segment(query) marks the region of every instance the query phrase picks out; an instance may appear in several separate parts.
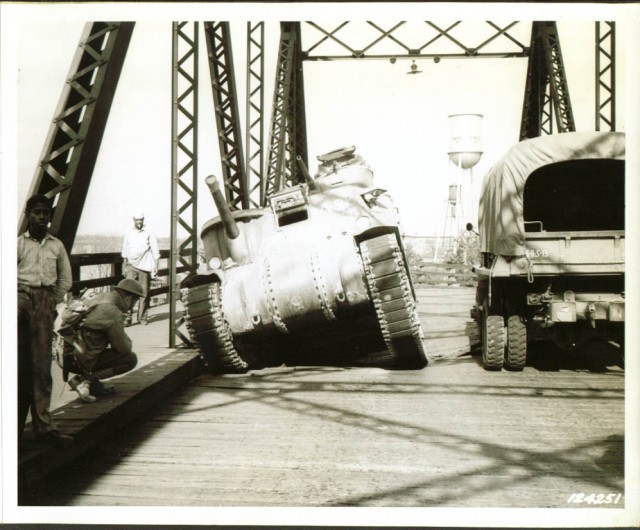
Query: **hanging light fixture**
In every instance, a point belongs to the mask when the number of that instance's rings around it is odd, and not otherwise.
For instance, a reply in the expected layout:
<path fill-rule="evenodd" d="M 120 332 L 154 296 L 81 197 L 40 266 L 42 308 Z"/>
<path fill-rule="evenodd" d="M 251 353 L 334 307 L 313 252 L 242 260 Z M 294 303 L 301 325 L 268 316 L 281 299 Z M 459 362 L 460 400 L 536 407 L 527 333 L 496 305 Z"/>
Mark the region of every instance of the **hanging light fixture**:
<path fill-rule="evenodd" d="M 416 65 L 415 60 L 412 60 L 412 63 L 410 67 L 410 71 L 407 72 L 408 75 L 410 75 L 422 73 L 422 71 L 420 70 L 418 70 L 418 66 Z"/>

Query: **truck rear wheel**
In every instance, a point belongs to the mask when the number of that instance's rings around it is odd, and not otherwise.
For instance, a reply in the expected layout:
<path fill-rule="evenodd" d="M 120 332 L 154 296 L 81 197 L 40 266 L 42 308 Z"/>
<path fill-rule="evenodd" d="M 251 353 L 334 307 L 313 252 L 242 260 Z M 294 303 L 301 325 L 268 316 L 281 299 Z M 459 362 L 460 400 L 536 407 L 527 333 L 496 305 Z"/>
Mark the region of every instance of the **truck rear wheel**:
<path fill-rule="evenodd" d="M 484 369 L 489 370 L 501 370 L 504 364 L 505 350 L 505 332 L 504 319 L 502 315 L 489 315 L 486 307 L 482 314 L 482 361 Z"/>
<path fill-rule="evenodd" d="M 507 322 L 507 341 L 505 355 L 505 368 L 516 371 L 522 371 L 526 363 L 527 349 L 527 330 L 526 325 L 522 318 L 518 315 L 509 315 Z"/>

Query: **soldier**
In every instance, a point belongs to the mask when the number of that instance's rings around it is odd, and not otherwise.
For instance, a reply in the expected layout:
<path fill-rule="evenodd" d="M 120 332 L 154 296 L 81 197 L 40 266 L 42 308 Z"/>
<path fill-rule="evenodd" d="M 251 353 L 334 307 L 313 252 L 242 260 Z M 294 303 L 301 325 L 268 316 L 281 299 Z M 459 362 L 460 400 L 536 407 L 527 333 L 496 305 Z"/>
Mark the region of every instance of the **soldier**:
<path fill-rule="evenodd" d="M 156 237 L 144 226 L 144 212 L 136 212 L 133 216 L 134 226 L 125 233 L 121 255 L 124 260 L 124 274 L 125 278 L 136 280 L 142 285 L 144 293 L 139 302 L 138 311 L 138 320 L 141 325 L 147 325 L 148 294 L 151 279 L 157 277 L 158 260 L 160 256 Z M 132 309 L 127 313 L 126 325 L 130 325 L 132 321 Z"/>
<path fill-rule="evenodd" d="M 123 329 L 125 316 L 144 293 L 142 286 L 136 280 L 124 279 L 119 282 L 114 291 L 97 296 L 89 302 L 87 313 L 80 327 L 78 340 L 79 346 L 75 353 L 76 366 L 72 366 L 68 371 L 79 374 L 69 380 L 70 387 L 76 391 L 83 401 L 94 402 L 96 398 L 114 391 L 114 386 L 106 386 L 100 381 L 131 371 L 137 364 L 137 356 L 132 350 L 132 342 Z"/>
<path fill-rule="evenodd" d="M 33 427 L 37 440 L 55 444 L 71 442 L 72 438 L 58 432 L 49 412 L 52 387 L 51 369 L 53 329 L 57 305 L 72 286 L 72 276 L 68 255 L 61 241 L 48 232 L 51 213 L 51 202 L 45 195 L 34 195 L 27 200 L 26 211 L 28 218 L 28 230 L 18 237 L 17 248 L 18 325 L 18 433 L 21 438 L 29 409 L 31 413 Z"/>

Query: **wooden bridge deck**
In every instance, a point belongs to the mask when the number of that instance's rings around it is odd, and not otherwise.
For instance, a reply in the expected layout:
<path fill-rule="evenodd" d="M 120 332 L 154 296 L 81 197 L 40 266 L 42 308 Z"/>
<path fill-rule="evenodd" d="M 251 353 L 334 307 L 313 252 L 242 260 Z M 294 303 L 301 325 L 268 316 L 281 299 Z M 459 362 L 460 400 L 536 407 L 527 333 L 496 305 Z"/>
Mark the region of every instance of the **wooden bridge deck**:
<path fill-rule="evenodd" d="M 52 473 L 45 487 L 24 494 L 24 504 L 82 506 L 189 506 L 446 507 L 621 508 L 625 505 L 624 474 L 624 374 L 621 351 L 610 345 L 591 346 L 587 352 L 550 356 L 548 348 L 534 348 L 524 372 L 485 372 L 473 347 L 478 337 L 469 316 L 473 289 L 419 289 L 419 310 L 425 329 L 431 364 L 422 371 L 391 371 L 369 368 L 347 369 L 304 367 L 268 369 L 238 376 L 199 375 L 186 384 L 187 374 L 175 376 L 171 395 L 157 395 L 117 439 L 99 443 L 105 429 L 94 432 L 89 457 L 78 458 L 61 473 Z M 106 409 L 72 400 L 55 413 L 64 430 L 84 432 Z M 157 339 L 166 323 L 159 322 L 130 328 L 135 343 Z M 158 365 L 150 364 L 121 379 L 124 394 L 151 377 Z M 572 494 L 614 494 L 606 504 L 569 503 Z M 193 351 L 183 350 L 160 358 L 165 365 L 173 355 L 183 356 L 177 364 L 190 365 L 188 376 L 195 374 Z"/>

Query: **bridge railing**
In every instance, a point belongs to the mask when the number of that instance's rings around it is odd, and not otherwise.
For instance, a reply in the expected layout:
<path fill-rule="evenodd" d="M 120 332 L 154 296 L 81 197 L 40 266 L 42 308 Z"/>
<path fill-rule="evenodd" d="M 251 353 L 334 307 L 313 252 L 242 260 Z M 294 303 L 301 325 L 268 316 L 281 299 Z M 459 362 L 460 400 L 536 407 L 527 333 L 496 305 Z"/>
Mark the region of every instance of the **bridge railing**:
<path fill-rule="evenodd" d="M 114 286 L 123 278 L 123 258 L 119 252 L 112 252 L 108 253 L 71 254 L 70 259 L 73 282 L 71 293 L 76 296 L 88 289 L 99 289 Z M 164 267 L 159 267 L 157 280 L 152 281 L 149 293 L 150 298 L 158 297 L 169 292 L 169 272 L 168 262 L 170 254 L 170 250 L 160 250 L 160 265 L 164 264 Z M 178 266 L 177 274 L 189 272 L 187 266 Z"/>
<path fill-rule="evenodd" d="M 475 287 L 477 283 L 477 278 L 470 265 L 463 264 L 434 263 L 426 260 L 415 259 L 410 261 L 409 266 L 411 275 L 414 285 L 425 287 L 447 287 L 454 286 Z"/>

